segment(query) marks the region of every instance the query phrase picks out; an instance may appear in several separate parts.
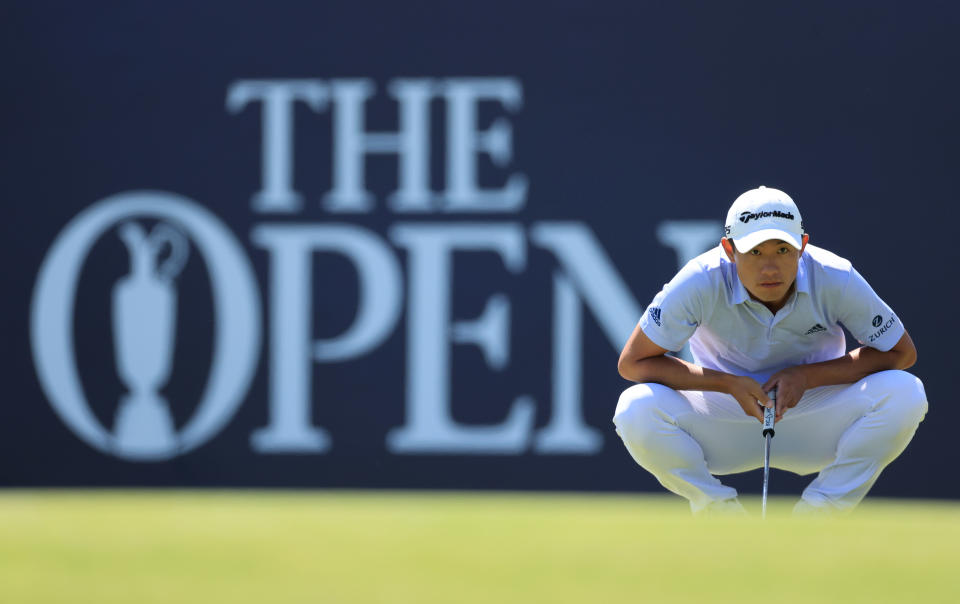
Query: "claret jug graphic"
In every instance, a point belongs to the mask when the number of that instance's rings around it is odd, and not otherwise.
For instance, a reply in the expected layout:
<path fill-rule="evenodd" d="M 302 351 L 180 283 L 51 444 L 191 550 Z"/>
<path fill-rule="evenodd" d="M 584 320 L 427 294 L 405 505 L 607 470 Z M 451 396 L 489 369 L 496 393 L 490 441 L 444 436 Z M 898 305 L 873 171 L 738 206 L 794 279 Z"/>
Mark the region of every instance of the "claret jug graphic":
<path fill-rule="evenodd" d="M 112 294 L 113 333 L 118 375 L 129 391 L 120 400 L 114 430 L 118 446 L 130 455 L 148 458 L 165 454 L 175 447 L 176 433 L 167 403 L 159 393 L 170 377 L 175 337 L 177 294 L 174 279 L 183 267 L 187 257 L 188 243 L 184 235 L 166 223 L 158 223 L 148 235 L 140 224 L 131 221 L 122 224 L 117 231 L 129 254 L 131 271 L 115 284 Z"/>
<path fill-rule="evenodd" d="M 31 310 L 31 342 L 38 379 L 54 411 L 82 441 L 104 453 L 135 462 L 159 462 L 187 453 L 218 435 L 244 400 L 258 365 L 261 340 L 261 310 L 256 280 L 243 248 L 228 228 L 201 204 L 172 193 L 160 191 L 126 191 L 98 201 L 75 216 L 55 238 L 39 270 Z M 125 248 L 128 272 L 108 286 L 115 370 L 123 389 L 112 425 L 104 425 L 92 410 L 77 363 L 77 355 L 87 353 L 89 343 L 77 343 L 74 338 L 79 283 L 93 247 L 105 236 L 118 237 Z M 193 412 L 176 425 L 163 392 L 175 368 L 178 313 L 177 279 L 188 260 L 203 265 L 212 300 L 211 364 L 200 397 L 179 401 L 184 409 L 192 405 Z M 180 330 L 180 336 L 190 342 L 198 335 Z M 198 311 L 185 305 L 182 310 Z"/>

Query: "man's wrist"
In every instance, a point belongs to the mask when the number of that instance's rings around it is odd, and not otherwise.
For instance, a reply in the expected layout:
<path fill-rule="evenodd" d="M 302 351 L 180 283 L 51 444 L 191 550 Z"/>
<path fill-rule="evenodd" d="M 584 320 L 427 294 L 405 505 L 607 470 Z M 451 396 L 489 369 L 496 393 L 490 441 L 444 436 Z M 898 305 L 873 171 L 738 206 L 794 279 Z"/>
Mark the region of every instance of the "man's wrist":
<path fill-rule="evenodd" d="M 704 376 L 710 380 L 708 384 L 709 386 L 708 390 L 729 394 L 732 393 L 734 383 L 738 376 L 720 371 L 704 369 Z"/>
<path fill-rule="evenodd" d="M 815 381 L 816 375 L 816 368 L 811 365 L 804 364 L 795 366 L 791 369 L 795 372 L 799 373 L 803 381 L 804 390 L 816 387 Z"/>

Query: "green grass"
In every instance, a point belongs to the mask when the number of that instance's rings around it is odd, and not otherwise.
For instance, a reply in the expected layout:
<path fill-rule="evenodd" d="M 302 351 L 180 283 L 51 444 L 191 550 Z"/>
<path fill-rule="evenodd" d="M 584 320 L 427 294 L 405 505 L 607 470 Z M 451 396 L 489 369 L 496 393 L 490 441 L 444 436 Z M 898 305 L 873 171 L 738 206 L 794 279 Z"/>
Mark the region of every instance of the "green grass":
<path fill-rule="evenodd" d="M 140 603 L 467 603 L 764 602 L 960 602 L 960 503 L 869 500 L 852 516 L 841 519 L 795 519 L 789 516 L 789 501 L 776 501 L 768 518 L 691 519 L 683 501 L 667 496 L 336 492 L 0 491 L 0 602 L 22 604 L 41 602 Z M 757 500 L 745 502 L 756 511 Z"/>

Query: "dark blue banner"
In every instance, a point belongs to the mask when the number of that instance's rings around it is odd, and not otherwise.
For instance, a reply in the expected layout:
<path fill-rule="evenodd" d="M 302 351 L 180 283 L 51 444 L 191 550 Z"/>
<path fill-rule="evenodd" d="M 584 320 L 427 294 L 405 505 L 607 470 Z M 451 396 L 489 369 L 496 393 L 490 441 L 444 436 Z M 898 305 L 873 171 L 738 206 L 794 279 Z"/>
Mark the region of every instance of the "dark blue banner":
<path fill-rule="evenodd" d="M 931 409 L 912 444 L 878 481 L 874 494 L 960 498 L 960 488 L 938 470 L 957 456 L 945 446 L 960 415 L 952 404 L 950 339 L 958 257 L 954 247 L 958 29 L 960 12 L 947 2 L 914 7 L 898 3 L 551 3 L 350 3 L 268 5 L 119 3 L 9 6 L 2 21 L 6 88 L 2 104 L 6 220 L 1 222 L 4 269 L 0 485 L 198 485 L 660 490 L 654 479 L 632 463 L 610 421 L 624 382 L 615 369 L 620 349 L 650 299 L 684 262 L 718 243 L 727 207 L 743 191 L 763 184 L 785 190 L 797 201 L 813 243 L 847 257 L 900 316 L 920 351 L 914 371 L 925 383 Z M 730 481 L 756 490 L 754 476 Z M 783 476 L 784 491 L 804 481 Z"/>

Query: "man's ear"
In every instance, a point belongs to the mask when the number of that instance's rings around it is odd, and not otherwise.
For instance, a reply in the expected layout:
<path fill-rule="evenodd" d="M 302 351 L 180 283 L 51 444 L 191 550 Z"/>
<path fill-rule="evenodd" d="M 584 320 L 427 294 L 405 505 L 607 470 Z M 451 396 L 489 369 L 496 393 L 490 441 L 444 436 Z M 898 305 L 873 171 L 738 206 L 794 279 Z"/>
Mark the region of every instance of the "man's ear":
<path fill-rule="evenodd" d="M 721 239 L 721 244 L 728 258 L 731 262 L 735 262 L 734 257 L 734 252 L 732 243 L 730 239 L 725 237 Z"/>
<path fill-rule="evenodd" d="M 802 254 L 809 240 L 809 235 L 807 234 L 803 234 L 802 239 L 802 246 L 800 252 Z"/>

